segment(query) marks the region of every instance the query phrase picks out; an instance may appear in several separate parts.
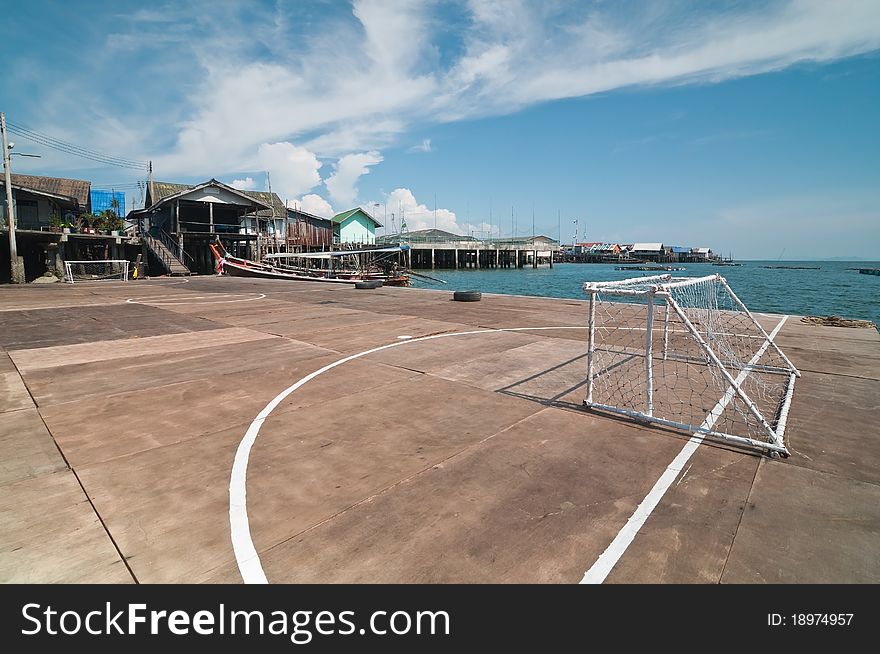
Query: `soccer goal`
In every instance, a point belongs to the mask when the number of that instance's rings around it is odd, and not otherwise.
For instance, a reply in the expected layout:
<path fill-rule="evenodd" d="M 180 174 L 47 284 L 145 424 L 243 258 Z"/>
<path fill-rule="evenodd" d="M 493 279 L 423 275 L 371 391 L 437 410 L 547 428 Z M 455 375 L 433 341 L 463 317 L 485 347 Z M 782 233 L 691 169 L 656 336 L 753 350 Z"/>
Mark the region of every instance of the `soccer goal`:
<path fill-rule="evenodd" d="M 771 324 L 763 325 L 744 305 L 721 275 L 677 279 L 668 274 L 615 281 L 585 283 L 583 287 L 590 297 L 589 306 L 586 406 L 758 449 L 773 456 L 788 456 L 783 434 L 796 380 L 800 373 L 773 340 Z"/>
<path fill-rule="evenodd" d="M 91 261 L 65 261 L 66 275 L 65 282 L 72 283 L 79 281 L 92 281 L 115 280 L 128 281 L 129 275 L 129 260 L 93 260 Z"/>

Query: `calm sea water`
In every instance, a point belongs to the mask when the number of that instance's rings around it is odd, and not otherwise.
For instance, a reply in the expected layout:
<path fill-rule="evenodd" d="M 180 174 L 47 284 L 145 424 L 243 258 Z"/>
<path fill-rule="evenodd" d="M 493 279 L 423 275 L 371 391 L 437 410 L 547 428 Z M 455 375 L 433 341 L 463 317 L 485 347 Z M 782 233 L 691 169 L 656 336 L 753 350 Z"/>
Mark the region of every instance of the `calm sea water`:
<path fill-rule="evenodd" d="M 833 315 L 871 320 L 880 326 L 880 276 L 858 274 L 858 268 L 880 268 L 880 262 L 747 261 L 741 266 L 713 266 L 709 264 L 673 264 L 687 269 L 672 274 L 683 276 L 701 276 L 718 273 L 725 277 L 735 292 L 749 308 L 755 311 L 801 315 Z M 414 287 L 456 290 L 475 290 L 492 293 L 587 299 L 581 288 L 584 281 L 606 281 L 661 273 L 654 272 L 618 271 L 613 264 L 569 264 L 555 264 L 552 270 L 545 265 L 537 269 L 453 270 L 417 271 L 447 281 L 448 285 L 440 285 L 413 277 Z M 806 266 L 819 269 L 769 269 L 764 266 Z"/>

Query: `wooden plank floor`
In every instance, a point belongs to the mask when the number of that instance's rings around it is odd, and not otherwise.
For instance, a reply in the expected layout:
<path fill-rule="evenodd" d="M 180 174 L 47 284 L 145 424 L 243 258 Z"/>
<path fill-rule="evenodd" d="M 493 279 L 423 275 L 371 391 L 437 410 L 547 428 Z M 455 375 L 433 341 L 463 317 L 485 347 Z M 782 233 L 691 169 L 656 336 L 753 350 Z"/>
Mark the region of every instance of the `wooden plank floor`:
<path fill-rule="evenodd" d="M 366 290 L 316 283 L 210 277 L 0 289 L 0 582 L 241 582 L 230 539 L 229 484 L 235 451 L 258 412 L 289 385 L 342 359 L 386 344 L 394 346 L 332 367 L 285 398 L 263 422 L 246 470 L 250 533 L 269 582 L 577 582 L 604 551 L 688 440 L 678 433 L 584 411 L 585 301 L 485 295 L 480 303 L 452 303 L 451 292 L 393 288 Z M 609 574 L 607 582 L 716 583 L 879 582 L 880 573 L 880 451 L 876 419 L 880 398 L 880 335 L 875 331 L 810 326 L 789 317 L 777 340 L 803 374 L 796 387 L 786 434 L 793 456 L 779 461 L 707 443 L 698 448 Z M 556 327 L 496 333 L 491 328 Z M 761 316 L 772 327 L 781 317 Z"/>

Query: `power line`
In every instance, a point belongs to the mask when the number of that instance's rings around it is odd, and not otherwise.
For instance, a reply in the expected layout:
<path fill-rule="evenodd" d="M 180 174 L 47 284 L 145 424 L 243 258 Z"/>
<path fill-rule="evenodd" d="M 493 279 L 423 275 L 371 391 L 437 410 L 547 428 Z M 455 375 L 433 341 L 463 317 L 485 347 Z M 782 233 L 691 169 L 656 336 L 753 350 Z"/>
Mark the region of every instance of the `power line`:
<path fill-rule="evenodd" d="M 147 167 L 148 161 L 133 160 L 106 154 L 95 150 L 91 150 L 63 140 L 36 131 L 14 123 L 10 123 L 10 128 L 26 138 L 32 138 L 41 140 L 55 145 L 61 148 L 65 148 L 77 151 L 87 155 L 103 159 L 112 160 L 120 163 Z"/>
<path fill-rule="evenodd" d="M 68 142 L 29 129 L 23 126 L 11 122 L 8 123 L 10 131 L 21 137 L 58 151 L 108 165 L 138 170 L 145 170 L 148 166 L 148 162 L 127 159 L 84 148 Z"/>

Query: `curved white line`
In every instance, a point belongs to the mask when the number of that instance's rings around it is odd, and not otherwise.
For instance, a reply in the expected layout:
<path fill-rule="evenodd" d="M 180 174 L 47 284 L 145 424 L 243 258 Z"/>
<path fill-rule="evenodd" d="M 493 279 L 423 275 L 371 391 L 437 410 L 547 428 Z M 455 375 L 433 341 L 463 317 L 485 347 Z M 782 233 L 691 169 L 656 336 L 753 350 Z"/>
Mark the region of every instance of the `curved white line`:
<path fill-rule="evenodd" d="M 234 460 L 229 485 L 229 514 L 231 537 L 235 557 L 243 582 L 251 584 L 267 584 L 267 579 L 251 536 L 247 511 L 246 478 L 249 456 L 254 443 L 264 422 L 279 404 L 291 394 L 308 382 L 326 372 L 345 363 L 379 351 L 423 341 L 458 336 L 491 333 L 528 331 L 579 329 L 586 330 L 587 326 L 552 326 L 548 327 L 528 327 L 487 329 L 439 334 L 399 341 L 367 350 L 342 358 L 307 375 L 281 392 L 267 404 L 251 423 L 237 449 Z"/>
<path fill-rule="evenodd" d="M 227 303 L 250 301 L 262 299 L 268 297 L 264 292 L 255 297 L 249 297 L 241 299 L 210 301 L 191 301 L 197 299 L 204 297 L 212 297 L 211 295 L 207 296 L 197 296 L 197 298 L 186 298 L 182 297 L 177 301 L 172 301 L 176 298 L 161 296 L 157 302 L 149 299 L 128 298 L 125 303 L 132 303 L 143 304 L 153 306 L 176 306 L 189 304 L 196 305 L 201 305 Z M 218 294 L 221 295 L 244 295 L 242 294 Z"/>
<path fill-rule="evenodd" d="M 155 284 L 159 286 L 170 286 L 190 283 L 190 278 L 177 279 L 155 278 L 148 278 L 130 280 L 138 283 L 138 284 L 142 283 Z"/>

